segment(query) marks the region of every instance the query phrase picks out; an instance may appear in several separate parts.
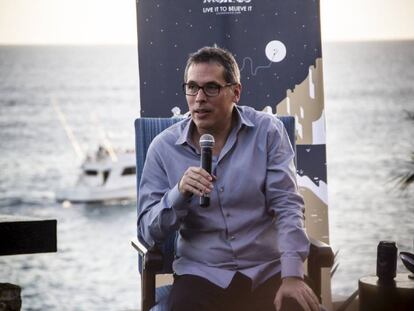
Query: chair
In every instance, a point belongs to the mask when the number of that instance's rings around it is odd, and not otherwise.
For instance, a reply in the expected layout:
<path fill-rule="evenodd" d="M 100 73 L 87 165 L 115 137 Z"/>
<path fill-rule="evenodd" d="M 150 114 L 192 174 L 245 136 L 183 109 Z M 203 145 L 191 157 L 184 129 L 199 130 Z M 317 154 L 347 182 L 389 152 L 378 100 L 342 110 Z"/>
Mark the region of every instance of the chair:
<path fill-rule="evenodd" d="M 149 249 L 145 242 L 135 239 L 131 241 L 132 246 L 139 252 L 139 268 L 141 276 L 141 311 L 157 311 L 166 310 L 165 306 L 171 285 L 168 285 L 157 288 L 155 280 L 157 274 L 172 273 L 172 264 L 174 257 L 175 234 L 172 234 L 164 243 L 162 246 Z M 153 138 L 163 130 L 180 120 L 180 118 L 139 118 L 135 121 L 136 141 L 137 175 L 137 185 L 139 185 L 147 150 Z M 330 267 L 333 265 L 334 257 L 331 247 L 323 242 L 311 239 L 311 245 L 307 263 L 308 275 L 314 285 L 314 290 L 318 297 L 320 297 L 321 291 L 321 268 L 326 267 Z M 296 151 L 295 136 L 295 121 L 294 117 L 278 117 L 282 122 L 286 129 L 293 147 Z"/>

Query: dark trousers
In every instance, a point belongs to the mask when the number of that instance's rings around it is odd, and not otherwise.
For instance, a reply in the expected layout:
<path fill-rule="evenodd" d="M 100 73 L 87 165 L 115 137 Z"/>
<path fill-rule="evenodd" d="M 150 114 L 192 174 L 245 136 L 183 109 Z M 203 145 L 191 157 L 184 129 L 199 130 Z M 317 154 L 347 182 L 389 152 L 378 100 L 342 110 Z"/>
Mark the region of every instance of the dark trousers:
<path fill-rule="evenodd" d="M 216 285 L 201 277 L 190 275 L 175 276 L 172 290 L 169 296 L 168 306 L 170 311 L 234 311 L 275 311 L 274 301 L 277 291 L 281 284 L 280 274 L 272 277 L 252 291 L 251 280 L 247 277 L 240 273 L 236 273 L 228 288 L 224 289 Z M 283 300 L 282 307 L 282 311 L 304 311 L 293 298 L 288 298 Z"/>

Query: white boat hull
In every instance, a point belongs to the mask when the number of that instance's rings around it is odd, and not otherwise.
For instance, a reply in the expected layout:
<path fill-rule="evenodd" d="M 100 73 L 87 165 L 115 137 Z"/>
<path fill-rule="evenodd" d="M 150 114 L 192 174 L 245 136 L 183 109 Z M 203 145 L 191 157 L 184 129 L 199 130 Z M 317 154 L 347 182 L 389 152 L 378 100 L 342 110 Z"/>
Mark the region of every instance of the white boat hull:
<path fill-rule="evenodd" d="M 131 200 L 136 199 L 136 187 L 126 187 L 113 189 L 101 188 L 94 188 L 74 187 L 76 188 L 62 189 L 56 193 L 56 199 L 58 202 L 69 201 L 73 203 L 87 203 L 107 201 L 120 200 Z"/>

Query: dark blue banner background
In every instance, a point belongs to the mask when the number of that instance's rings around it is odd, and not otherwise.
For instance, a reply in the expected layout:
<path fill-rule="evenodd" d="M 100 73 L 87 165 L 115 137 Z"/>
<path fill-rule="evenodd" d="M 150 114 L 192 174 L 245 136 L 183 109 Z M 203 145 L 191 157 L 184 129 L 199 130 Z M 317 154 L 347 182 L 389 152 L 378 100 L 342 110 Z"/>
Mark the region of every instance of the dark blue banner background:
<path fill-rule="evenodd" d="M 293 88 L 307 77 L 310 66 L 315 64 L 315 59 L 321 56 L 319 12 L 319 1 L 288 0 L 182 0 L 178 1 L 160 0 L 138 0 L 138 35 L 141 111 L 141 116 L 159 116 L 168 117 L 172 115 L 171 110 L 174 106 L 180 107 L 182 113 L 187 111 L 186 101 L 181 89 L 185 64 L 188 54 L 204 46 L 216 44 L 233 52 L 241 69 L 243 91 L 239 104 L 252 106 L 260 110 L 267 106 L 275 107 L 286 95 L 286 90 Z M 269 60 L 265 52 L 266 46 L 273 41 L 281 41 L 286 48 L 286 55 L 283 60 L 276 62 Z"/>

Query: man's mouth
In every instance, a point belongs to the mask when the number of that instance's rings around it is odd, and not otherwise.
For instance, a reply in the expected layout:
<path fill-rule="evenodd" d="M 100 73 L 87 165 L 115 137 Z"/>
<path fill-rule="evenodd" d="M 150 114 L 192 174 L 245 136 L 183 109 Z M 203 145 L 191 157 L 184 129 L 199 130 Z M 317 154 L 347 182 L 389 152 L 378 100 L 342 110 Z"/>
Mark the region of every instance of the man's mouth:
<path fill-rule="evenodd" d="M 201 116 L 205 116 L 213 111 L 209 110 L 211 109 L 195 109 L 194 111 L 198 116 L 203 117 Z"/>

